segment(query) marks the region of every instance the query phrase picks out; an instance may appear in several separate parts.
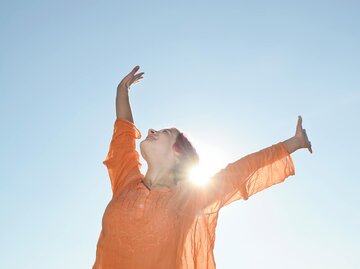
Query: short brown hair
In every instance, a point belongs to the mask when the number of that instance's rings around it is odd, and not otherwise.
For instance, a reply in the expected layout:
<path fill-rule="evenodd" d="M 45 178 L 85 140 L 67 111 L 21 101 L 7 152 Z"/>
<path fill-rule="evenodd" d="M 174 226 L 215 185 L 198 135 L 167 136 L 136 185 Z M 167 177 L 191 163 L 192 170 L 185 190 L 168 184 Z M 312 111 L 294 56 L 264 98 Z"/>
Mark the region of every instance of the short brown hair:
<path fill-rule="evenodd" d="M 196 151 L 196 150 L 186 136 L 181 132 L 177 135 L 176 141 L 173 146 L 176 151 L 180 153 L 180 161 L 178 165 L 174 168 L 175 176 L 176 183 L 187 178 L 190 167 L 191 168 L 199 163 L 199 157 Z"/>

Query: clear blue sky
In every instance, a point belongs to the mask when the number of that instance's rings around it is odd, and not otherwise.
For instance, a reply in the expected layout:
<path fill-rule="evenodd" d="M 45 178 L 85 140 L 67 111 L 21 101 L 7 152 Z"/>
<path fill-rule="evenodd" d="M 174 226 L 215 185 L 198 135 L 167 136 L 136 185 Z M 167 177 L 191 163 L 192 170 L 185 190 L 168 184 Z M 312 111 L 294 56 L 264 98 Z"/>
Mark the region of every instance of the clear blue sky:
<path fill-rule="evenodd" d="M 93 265 L 103 212 L 111 197 L 111 188 L 106 168 L 102 163 L 106 156 L 113 129 L 116 87 L 120 80 L 137 64 L 145 74 L 143 81 L 132 87 L 130 95 L 135 123 L 144 136 L 148 128 L 159 129 L 174 125 L 187 134 L 201 153 L 207 150 L 220 166 L 290 137 L 294 134 L 298 115 L 303 115 L 303 124 L 313 145 L 313 155 L 303 149 L 292 154 L 296 175 L 243 201 L 237 201 L 221 210 L 218 223 L 215 250 L 218 269 L 250 268 L 255 269 L 318 269 L 359 268 L 360 232 L 360 177 L 358 173 L 360 144 L 359 116 L 360 112 L 360 22 L 359 1 L 89 1 L 0 1 L 0 123 L 1 127 L 0 174 L 0 228 L 2 232 L 0 243 L 0 268 L 74 269 L 89 268 Z"/>

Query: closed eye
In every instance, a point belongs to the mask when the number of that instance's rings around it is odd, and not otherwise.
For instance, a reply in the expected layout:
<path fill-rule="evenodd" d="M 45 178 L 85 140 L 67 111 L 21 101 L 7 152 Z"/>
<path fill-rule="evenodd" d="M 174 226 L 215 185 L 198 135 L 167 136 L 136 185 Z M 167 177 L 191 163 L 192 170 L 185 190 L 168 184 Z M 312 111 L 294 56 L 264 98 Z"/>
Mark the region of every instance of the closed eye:
<path fill-rule="evenodd" d="M 171 135 L 171 131 L 169 129 L 165 129 L 164 132 L 169 133 L 167 134 Z"/>

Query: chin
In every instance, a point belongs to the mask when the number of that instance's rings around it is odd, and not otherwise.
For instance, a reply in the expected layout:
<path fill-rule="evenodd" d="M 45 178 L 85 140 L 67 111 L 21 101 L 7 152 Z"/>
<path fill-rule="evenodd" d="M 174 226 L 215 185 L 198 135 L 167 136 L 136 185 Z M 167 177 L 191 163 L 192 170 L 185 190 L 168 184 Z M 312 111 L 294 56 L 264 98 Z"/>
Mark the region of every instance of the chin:
<path fill-rule="evenodd" d="M 149 141 L 144 140 L 140 142 L 140 152 L 142 157 L 146 160 L 147 158 L 146 159 L 147 153 L 146 155 L 148 143 L 147 142 Z"/>

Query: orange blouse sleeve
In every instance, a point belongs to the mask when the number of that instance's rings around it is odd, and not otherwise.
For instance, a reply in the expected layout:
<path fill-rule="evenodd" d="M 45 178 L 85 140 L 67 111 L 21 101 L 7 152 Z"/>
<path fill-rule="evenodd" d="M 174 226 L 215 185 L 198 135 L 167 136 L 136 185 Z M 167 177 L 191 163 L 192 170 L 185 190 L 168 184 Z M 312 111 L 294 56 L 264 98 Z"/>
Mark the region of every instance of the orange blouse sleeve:
<path fill-rule="evenodd" d="M 125 119 L 117 118 L 114 124 L 114 128 L 111 142 L 110 143 L 109 150 L 105 160 L 104 159 L 103 164 L 107 167 L 111 183 L 112 191 L 114 193 L 127 183 L 128 180 L 134 176 L 138 176 L 140 172 L 141 163 L 139 161 L 139 155 L 136 150 L 136 146 L 135 139 L 141 139 L 141 134 L 140 132 L 133 123 Z"/>
<path fill-rule="evenodd" d="M 251 196 L 275 184 L 281 183 L 289 176 L 295 174 L 295 169 L 293 161 L 283 142 L 278 143 L 254 153 L 248 155 L 228 165 L 213 176 L 207 186 L 198 190 L 197 200 L 197 207 L 201 209 L 205 214 L 217 212 L 222 207 L 236 200 L 241 199 L 246 200 Z"/>

